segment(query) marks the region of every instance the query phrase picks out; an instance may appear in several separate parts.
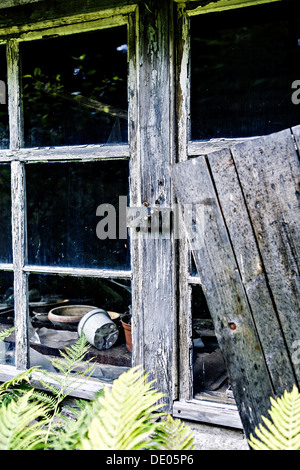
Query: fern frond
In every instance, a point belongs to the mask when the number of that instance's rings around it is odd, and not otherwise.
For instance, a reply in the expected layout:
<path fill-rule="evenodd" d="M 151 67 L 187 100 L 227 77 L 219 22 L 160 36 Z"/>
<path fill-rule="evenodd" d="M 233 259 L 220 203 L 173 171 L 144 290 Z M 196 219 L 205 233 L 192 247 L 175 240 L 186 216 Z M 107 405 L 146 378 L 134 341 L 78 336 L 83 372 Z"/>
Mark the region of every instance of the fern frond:
<path fill-rule="evenodd" d="M 191 429 L 181 421 L 178 419 L 173 419 L 171 415 L 168 415 L 167 420 L 163 420 L 158 427 L 156 431 L 156 435 L 154 437 L 154 441 L 158 444 L 155 449 L 164 450 L 191 450 L 195 449 L 194 438 Z"/>
<path fill-rule="evenodd" d="M 56 406 L 57 401 L 56 398 L 51 395 L 47 393 L 45 393 L 39 390 L 34 390 L 32 396 L 32 400 L 41 403 L 45 404 L 48 407 L 49 411 L 54 410 Z"/>
<path fill-rule="evenodd" d="M 5 339 L 6 338 L 11 335 L 12 332 L 16 330 L 17 327 L 15 325 L 14 327 L 7 329 L 4 330 L 0 332 L 0 341 L 4 341 Z"/>
<path fill-rule="evenodd" d="M 19 398 L 22 394 L 26 393 L 33 388 L 30 382 L 32 372 L 38 370 L 38 367 L 32 367 L 32 368 L 22 372 L 18 374 L 10 380 L 5 382 L 0 385 L 0 406 L 8 404 L 11 400 L 15 400 Z"/>
<path fill-rule="evenodd" d="M 85 401 L 86 402 L 81 401 L 79 404 L 79 410 L 74 410 L 72 407 L 71 410 L 74 414 L 77 420 L 67 420 L 65 428 L 57 435 L 55 440 L 52 444 L 53 450 L 73 450 L 77 449 L 80 445 L 81 441 L 87 437 L 87 433 L 91 422 L 98 414 L 102 405 L 98 400 L 94 400 L 89 402 Z"/>
<path fill-rule="evenodd" d="M 79 363 L 83 361 L 90 347 L 90 345 L 87 341 L 83 333 L 78 340 L 72 345 L 64 348 L 64 351 L 60 351 L 61 358 L 52 358 L 51 361 L 52 365 L 58 369 L 61 374 L 67 374 L 74 370 L 74 369 Z M 85 360 L 86 364 L 90 362 Z"/>
<path fill-rule="evenodd" d="M 55 418 L 59 412 L 59 405 L 66 397 L 82 385 L 82 381 L 83 377 L 87 381 L 93 372 L 93 368 L 89 367 L 90 360 L 84 362 L 87 368 L 83 370 L 77 370 L 79 365 L 83 360 L 91 345 L 88 343 L 84 334 L 82 334 L 80 338 L 71 347 L 65 347 L 65 351 L 60 351 L 61 357 L 59 358 L 52 358 L 51 361 L 52 365 L 60 372 L 61 375 L 46 371 L 45 370 L 43 376 L 40 377 L 40 381 L 45 389 L 51 392 L 55 396 L 56 402 L 52 417 L 49 424 L 45 442 L 47 442 L 50 436 L 50 432 Z"/>
<path fill-rule="evenodd" d="M 60 351 L 61 357 L 55 358 L 51 358 L 50 360 L 53 366 L 58 370 L 59 374 L 51 372 L 44 371 L 43 376 L 40 380 L 44 388 L 48 389 L 52 393 L 58 397 L 59 395 L 62 400 L 63 399 L 82 384 L 81 380 L 83 379 L 88 380 L 91 375 L 92 375 L 95 365 L 89 365 L 92 359 L 84 361 L 85 369 L 83 370 L 78 370 L 78 366 L 83 360 L 91 345 L 87 341 L 85 336 L 82 334 L 80 338 L 71 347 L 65 347 L 65 351 Z"/>
<path fill-rule="evenodd" d="M 37 418 L 44 417 L 47 409 L 43 404 L 33 404 L 30 400 L 32 395 L 32 391 L 23 395 L 16 401 L 12 401 L 6 406 L 2 406 L 0 409 L 0 450 L 35 450 L 43 447 L 43 437 L 46 432 L 44 427 L 48 420 L 43 419 L 39 421 L 35 421 Z"/>
<path fill-rule="evenodd" d="M 300 450 L 300 395 L 296 386 L 294 386 L 291 392 L 285 391 L 283 395 L 276 400 L 271 397 L 271 407 L 269 411 L 271 420 L 263 416 L 262 418 L 264 425 L 260 424 L 255 430 L 256 437 L 252 433 L 249 440 L 250 446 L 255 450 Z"/>
<path fill-rule="evenodd" d="M 157 411 L 163 406 L 157 402 L 164 396 L 152 388 L 153 382 L 147 381 L 148 375 L 142 374 L 141 367 L 135 367 L 124 373 L 117 379 L 113 383 L 112 389 L 105 388 L 103 396 L 95 400 L 95 406 L 100 408 L 92 420 L 88 429 L 87 437 L 83 438 L 80 444 L 81 449 L 86 450 L 139 450 L 147 448 L 151 443 L 151 436 L 155 431 L 157 424 L 154 418 L 163 415 Z"/>

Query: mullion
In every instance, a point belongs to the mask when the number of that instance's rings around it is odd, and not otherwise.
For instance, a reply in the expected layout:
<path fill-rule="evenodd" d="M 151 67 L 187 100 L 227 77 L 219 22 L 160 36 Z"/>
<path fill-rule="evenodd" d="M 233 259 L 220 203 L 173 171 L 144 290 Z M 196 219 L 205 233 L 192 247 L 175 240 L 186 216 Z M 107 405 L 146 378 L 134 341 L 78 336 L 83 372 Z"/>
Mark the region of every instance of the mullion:
<path fill-rule="evenodd" d="M 15 352 L 16 356 L 15 363 L 17 369 L 26 369 L 29 365 L 29 352 L 28 329 L 29 316 L 27 290 L 28 281 L 27 274 L 23 272 L 23 267 L 26 263 L 26 256 L 27 252 L 26 241 L 26 221 L 25 182 L 25 172 L 24 163 L 14 160 L 11 164 L 11 188 L 12 210 L 12 235 L 13 257 L 14 285 L 14 305 L 16 333 L 15 334 L 16 341 Z M 23 128 L 21 112 L 20 66 L 19 42 L 14 39 L 7 42 L 8 96 L 9 122 L 10 136 L 10 150 L 13 152 L 19 150 L 23 142 Z"/>

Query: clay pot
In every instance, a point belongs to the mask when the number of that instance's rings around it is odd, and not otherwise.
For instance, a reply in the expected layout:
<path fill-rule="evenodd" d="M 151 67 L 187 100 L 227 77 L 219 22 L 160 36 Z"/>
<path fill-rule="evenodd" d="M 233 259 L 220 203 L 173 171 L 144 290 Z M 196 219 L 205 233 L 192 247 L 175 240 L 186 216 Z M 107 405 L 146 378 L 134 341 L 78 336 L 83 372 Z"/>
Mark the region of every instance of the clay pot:
<path fill-rule="evenodd" d="M 71 305 L 69 306 L 62 306 L 51 309 L 48 314 L 48 318 L 52 323 L 56 325 L 67 326 L 74 325 L 78 324 L 82 317 L 90 311 L 97 308 L 93 306 L 81 305 Z"/>
<path fill-rule="evenodd" d="M 132 341 L 131 324 L 127 322 L 129 322 L 131 318 L 130 316 L 124 316 L 122 320 L 121 318 L 122 327 L 123 325 L 125 335 L 126 345 L 127 350 L 131 353 L 132 351 Z"/>

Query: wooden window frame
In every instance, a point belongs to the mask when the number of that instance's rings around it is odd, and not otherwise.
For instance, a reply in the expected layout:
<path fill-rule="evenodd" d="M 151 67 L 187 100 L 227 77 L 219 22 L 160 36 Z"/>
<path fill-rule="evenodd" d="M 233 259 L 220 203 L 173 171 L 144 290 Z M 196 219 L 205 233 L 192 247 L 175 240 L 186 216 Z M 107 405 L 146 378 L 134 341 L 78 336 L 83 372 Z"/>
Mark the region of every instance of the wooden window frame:
<path fill-rule="evenodd" d="M 192 335 L 192 286 L 201 286 L 201 280 L 199 275 L 191 275 L 191 260 L 188 242 L 183 233 L 179 238 L 179 315 L 179 334 L 178 399 L 174 403 L 173 412 L 176 417 L 226 426 L 242 429 L 242 425 L 236 405 L 207 400 L 199 398 L 195 399 L 193 392 L 193 373 L 192 354 L 193 350 Z M 203 14 L 283 1 L 279 0 L 221 0 L 202 5 L 194 0 L 174 0 L 177 4 L 177 33 L 178 41 L 176 46 L 177 54 L 176 74 L 177 84 L 177 112 L 178 134 L 177 142 L 178 162 L 182 162 L 190 158 L 207 154 L 241 141 L 247 140 L 247 138 L 235 139 L 222 138 L 205 141 L 190 140 L 190 92 L 191 60 L 190 23 L 192 17 Z"/>
<path fill-rule="evenodd" d="M 26 264 L 26 249 L 24 241 L 21 252 L 17 253 L 18 240 L 25 240 L 26 231 L 24 165 L 52 161 L 93 161 L 119 158 L 129 160 L 130 172 L 130 206 L 135 208 L 160 206 L 170 208 L 175 201 L 171 180 L 168 170 L 170 164 L 175 163 L 175 70 L 173 4 L 171 0 L 162 0 L 158 6 L 156 0 L 114 0 L 115 7 L 111 7 L 111 0 L 94 0 L 99 7 L 88 6 L 86 10 L 70 2 L 59 6 L 60 16 L 56 18 L 56 11 L 51 10 L 52 19 L 48 20 L 50 11 L 44 11 L 41 4 L 37 2 L 37 9 L 43 13 L 35 23 L 23 23 L 24 13 L 22 9 L 13 26 L 7 26 L 3 20 L 0 26 L 0 44 L 9 41 L 8 51 L 9 75 L 10 84 L 8 88 L 10 121 L 17 130 L 9 150 L 0 151 L 0 162 L 9 162 L 14 168 L 13 180 L 15 194 L 14 205 L 14 247 L 17 257 L 11 266 L 1 264 L 0 268 L 16 273 L 15 284 L 21 294 L 21 303 L 17 306 L 16 321 L 20 322 L 16 347 L 17 362 L 15 367 L 0 365 L 0 381 L 6 380 L 27 367 L 28 349 L 27 326 L 28 319 L 27 280 L 29 272 L 75 275 L 75 270 L 43 267 L 33 267 Z M 128 117 L 129 145 L 70 147 L 58 147 L 54 149 L 29 149 L 21 147 L 22 131 L 18 62 L 19 58 L 18 45 L 20 41 L 28 41 L 59 34 L 67 34 L 115 26 L 128 23 L 128 47 L 129 51 L 128 74 Z M 76 270 L 77 275 L 85 275 L 130 277 L 132 284 L 132 333 L 133 339 L 132 366 L 140 365 L 148 372 L 150 380 L 155 380 L 160 390 L 165 396 L 163 400 L 164 411 L 172 412 L 173 402 L 177 397 L 177 243 L 173 234 L 168 238 L 151 237 L 150 233 L 136 234 L 135 228 L 130 228 L 131 244 L 131 272 L 99 270 Z M 100 380 L 96 383 L 91 381 L 76 390 L 77 396 L 89 397 L 103 385 Z"/>
<path fill-rule="evenodd" d="M 193 398 L 191 353 L 192 349 L 191 298 L 192 285 L 202 285 L 199 276 L 190 276 L 190 261 L 187 242 L 182 233 L 167 240 L 158 240 L 146 235 L 131 237 L 131 271 L 47 267 L 26 265 L 26 219 L 24 165 L 46 162 L 93 161 L 124 159 L 130 162 L 130 206 L 156 206 L 159 199 L 170 209 L 176 202 L 167 168 L 170 164 L 214 150 L 218 145 L 225 146 L 224 141 L 206 144 L 189 140 L 190 49 L 189 24 L 192 16 L 207 12 L 285 0 L 219 0 L 200 7 L 198 1 L 162 0 L 157 6 L 157 0 L 120 0 L 120 6 L 111 8 L 109 0 L 102 0 L 106 7 L 79 13 L 75 10 L 65 15 L 59 18 L 39 20 L 35 23 L 0 27 L 0 44 L 7 43 L 9 111 L 11 136 L 10 150 L 0 150 L 0 163 L 11 163 L 13 199 L 13 240 L 14 260 L 12 264 L 0 263 L 0 270 L 14 272 L 16 292 L 20 293 L 16 309 L 16 321 L 18 325 L 15 367 L 0 365 L 0 381 L 10 379 L 19 371 L 27 368 L 29 343 L 27 336 L 28 311 L 27 282 L 29 273 L 59 274 L 79 276 L 113 277 L 132 279 L 133 332 L 133 365 L 142 365 L 157 382 L 160 390 L 166 394 L 165 409 L 178 417 L 237 428 L 242 428 L 237 408 L 233 405 L 197 400 Z M 126 24 L 128 29 L 129 70 L 128 91 L 129 104 L 128 113 L 129 145 L 85 145 L 73 147 L 41 148 L 22 148 L 22 125 L 19 72 L 19 43 L 55 35 L 72 34 L 117 26 Z M 76 390 L 76 396 L 90 398 L 104 383 L 91 381 Z M 149 122 L 154 137 L 149 138 Z M 36 2 L 37 7 L 44 2 Z"/>
<path fill-rule="evenodd" d="M 130 144 L 115 144 L 66 146 L 46 148 L 23 148 L 23 128 L 21 98 L 20 53 L 19 46 L 23 41 L 40 40 L 46 36 L 56 36 L 81 33 L 120 26 L 127 26 L 128 46 L 128 97 L 130 93 L 134 98 L 129 101 L 128 112 L 129 116 L 128 123 L 133 122 L 132 114 L 135 107 L 135 66 L 134 31 L 135 27 L 134 8 L 124 8 L 124 14 L 120 14 L 119 9 L 116 15 L 108 16 L 106 11 L 98 12 L 97 19 L 87 22 L 78 18 L 75 29 L 73 23 L 66 25 L 40 29 L 39 25 L 31 31 L 6 40 L 5 36 L 0 38 L 0 42 L 6 44 L 7 60 L 8 102 L 10 139 L 10 148 L 0 150 L 0 163 L 9 163 L 11 167 L 11 194 L 13 263 L 0 263 L 0 270 L 10 272 L 14 274 L 15 323 L 18 327 L 15 334 L 15 366 L 0 365 L 0 381 L 6 381 L 30 366 L 28 328 L 29 318 L 28 295 L 28 277 L 30 273 L 38 274 L 42 273 L 86 277 L 132 279 L 132 270 L 96 269 L 43 266 L 31 266 L 27 262 L 26 211 L 26 193 L 25 166 L 36 163 L 61 162 L 88 162 L 124 160 L 130 161 L 132 150 Z M 108 384 L 100 380 L 95 381 L 91 380 L 87 383 L 79 381 L 80 386 L 72 395 L 84 398 L 90 398 L 98 390 Z M 132 141 L 130 124 L 128 125 L 129 137 L 128 142 Z M 39 373 L 34 373 L 34 380 L 38 383 Z"/>

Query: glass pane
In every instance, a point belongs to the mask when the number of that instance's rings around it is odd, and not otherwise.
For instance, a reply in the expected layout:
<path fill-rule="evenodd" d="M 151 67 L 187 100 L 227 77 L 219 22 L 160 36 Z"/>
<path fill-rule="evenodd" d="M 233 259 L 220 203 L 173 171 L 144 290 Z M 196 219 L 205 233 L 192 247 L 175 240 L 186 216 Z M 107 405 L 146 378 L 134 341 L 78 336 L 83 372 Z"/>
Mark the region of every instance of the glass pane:
<path fill-rule="evenodd" d="M 281 5 L 266 5 L 192 17 L 191 26 L 192 66 L 191 77 L 191 139 L 198 139 L 247 137 L 272 133 L 300 123 L 300 105 L 292 104 L 293 82 L 300 79 L 300 17 L 299 2 L 289 2 L 287 6 Z"/>
<path fill-rule="evenodd" d="M 111 29 L 21 44 L 22 65 L 25 147 L 127 142 L 127 28 L 126 26 Z"/>
<path fill-rule="evenodd" d="M 8 111 L 7 88 L 7 75 L 6 52 L 6 48 L 3 44 L 0 48 L 0 148 L 5 149 L 9 148 L 9 126 Z"/>
<path fill-rule="evenodd" d="M 59 351 L 77 341 L 83 331 L 91 345 L 87 358 L 93 357 L 96 366 L 94 376 L 106 380 L 110 380 L 116 377 L 131 366 L 131 352 L 126 348 L 125 331 L 121 321 L 127 322 L 128 314 L 131 309 L 131 282 L 127 280 L 120 280 L 51 275 L 41 275 L 29 274 L 29 289 L 35 292 L 38 300 L 30 305 L 31 330 L 30 335 L 30 349 L 31 365 L 40 365 L 49 370 L 55 370 L 48 356 L 60 356 Z M 96 308 L 101 309 L 108 313 L 109 317 L 101 312 L 90 317 L 88 312 Z"/>
<path fill-rule="evenodd" d="M 1 271 L 0 274 L 0 331 L 9 330 L 14 326 L 14 311 L 13 278 L 13 273 L 9 272 L 5 272 Z M 14 365 L 15 361 L 15 336 L 13 331 L 11 334 L 4 339 L 4 341 L 0 341 L 0 364 Z"/>
<path fill-rule="evenodd" d="M 205 298 L 203 291 L 201 286 L 192 286 L 192 321 L 193 343 L 193 374 L 194 398 L 200 397 L 209 399 L 233 402 L 233 397 L 225 363 L 216 337 L 212 320 Z"/>
<path fill-rule="evenodd" d="M 0 262 L 5 263 L 12 263 L 12 248 L 11 225 L 11 184 L 10 169 L 10 165 L 6 164 L 1 164 L 0 167 Z"/>
<path fill-rule="evenodd" d="M 126 199 L 128 192 L 128 161 L 113 161 L 108 162 L 78 163 L 57 163 L 28 165 L 26 173 L 27 179 L 28 233 L 28 264 L 59 266 L 94 268 L 130 269 L 129 246 L 127 236 L 127 230 L 119 231 L 119 221 L 125 226 L 125 210 L 123 206 L 119 209 L 119 195 Z"/>

